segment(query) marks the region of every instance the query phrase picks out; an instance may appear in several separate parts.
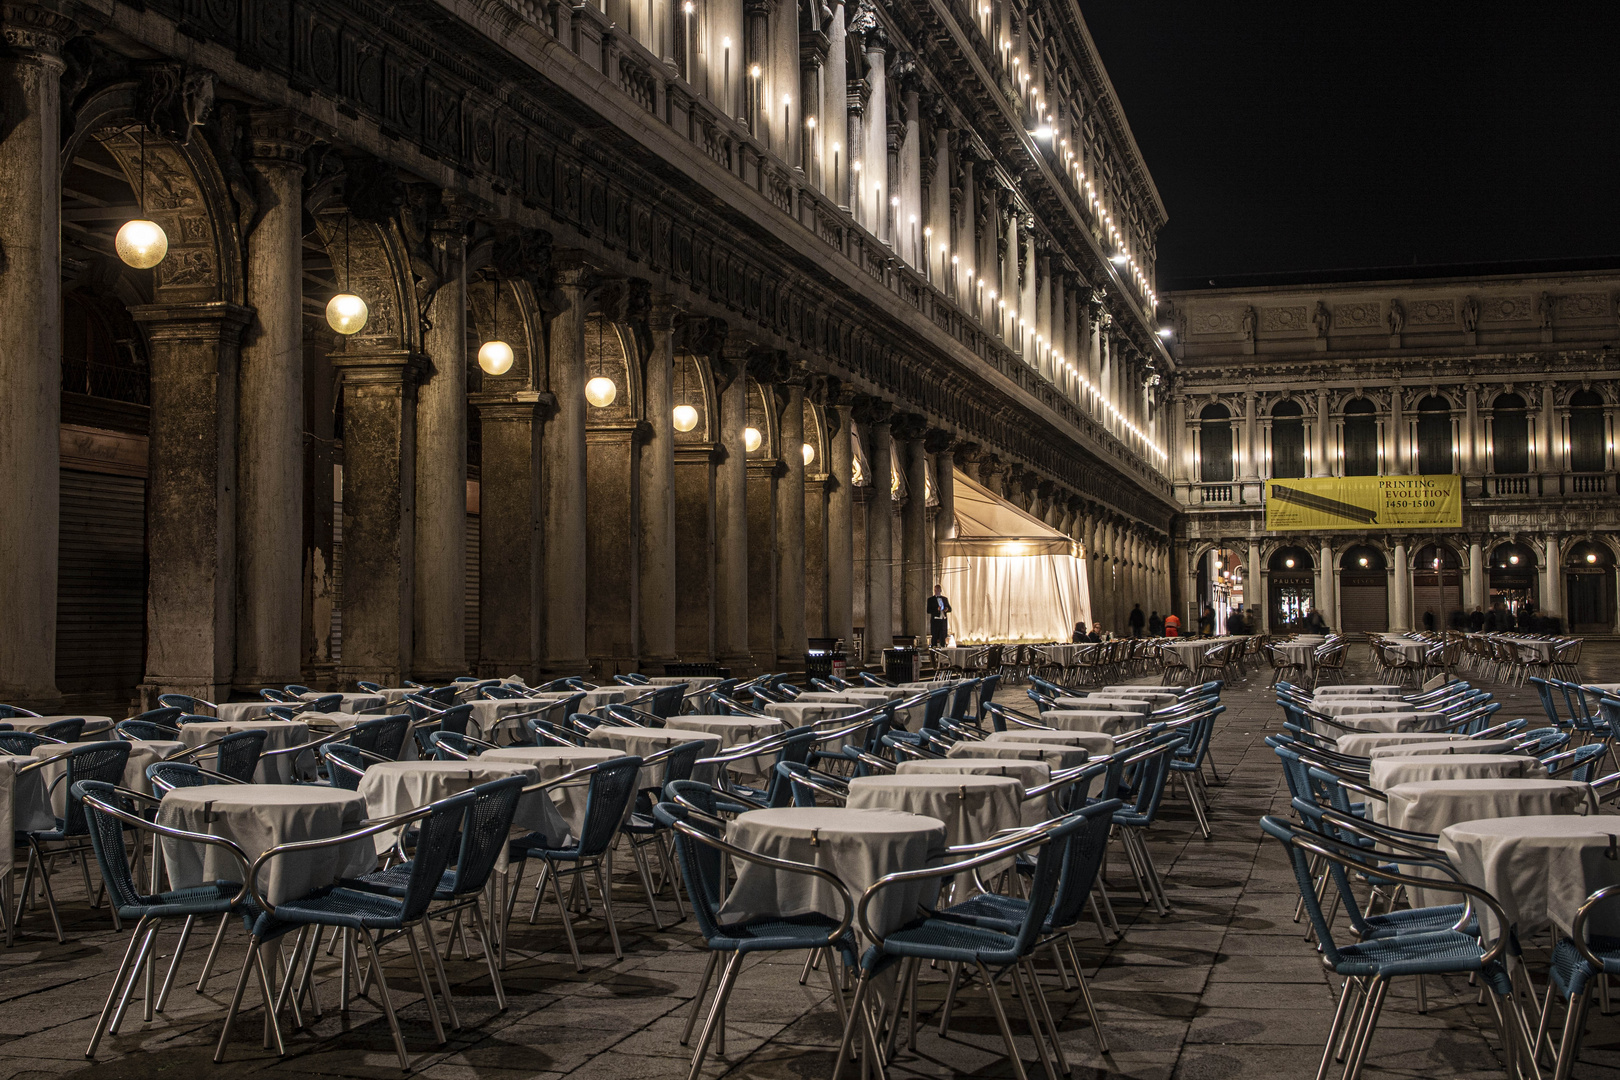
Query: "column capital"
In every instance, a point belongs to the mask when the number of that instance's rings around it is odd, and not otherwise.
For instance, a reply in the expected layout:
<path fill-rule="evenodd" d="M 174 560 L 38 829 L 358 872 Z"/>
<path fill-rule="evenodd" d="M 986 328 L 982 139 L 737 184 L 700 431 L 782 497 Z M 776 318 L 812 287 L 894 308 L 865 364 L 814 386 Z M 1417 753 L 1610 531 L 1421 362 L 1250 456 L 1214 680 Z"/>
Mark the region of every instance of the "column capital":
<path fill-rule="evenodd" d="M 906 442 L 920 442 L 924 440 L 928 432 L 927 422 L 925 418 L 916 414 L 902 414 L 893 418 L 891 424 L 894 437 Z"/>
<path fill-rule="evenodd" d="M 959 445 L 953 434 L 944 430 L 935 428 L 929 430 L 924 437 L 924 445 L 925 451 L 931 454 L 942 454 L 949 455 L 953 453 Z"/>
<path fill-rule="evenodd" d="M 330 363 L 342 372 L 346 382 L 360 384 L 414 386 L 424 368 L 423 357 L 406 349 L 365 353 L 340 351 L 329 354 Z"/>
<path fill-rule="evenodd" d="M 853 403 L 853 419 L 864 427 L 873 427 L 888 424 L 895 413 L 893 404 L 885 399 L 869 395 L 862 395 L 857 397 Z"/>
<path fill-rule="evenodd" d="M 676 327 L 677 322 L 685 311 L 685 305 L 677 301 L 671 294 L 654 292 L 651 296 L 651 304 L 648 314 L 648 328 L 655 333 L 672 333 Z"/>
<path fill-rule="evenodd" d="M 555 397 L 548 391 L 520 391 L 516 392 L 483 392 L 468 395 L 468 402 L 477 409 L 481 420 L 485 422 L 531 422 L 548 420 L 555 412 L 556 406 Z"/>
<path fill-rule="evenodd" d="M 247 130 L 249 158 L 258 166 L 268 165 L 302 169 L 304 154 L 315 139 L 315 134 L 306 120 L 298 113 L 284 109 L 254 110 L 250 115 Z"/>
<path fill-rule="evenodd" d="M 252 308 L 223 301 L 208 302 L 143 305 L 129 309 L 132 318 L 145 327 L 148 337 L 153 340 L 226 339 L 233 343 L 237 341 L 243 328 L 254 319 Z"/>
<path fill-rule="evenodd" d="M 0 40 L 9 50 L 59 64 L 62 46 L 80 30 L 77 22 L 64 9 L 64 5 L 48 2 L 14 2 L 0 3 Z"/>
<path fill-rule="evenodd" d="M 592 277 L 597 269 L 595 263 L 591 261 L 587 252 L 576 249 L 554 249 L 552 253 L 551 266 L 553 284 L 559 289 L 584 290 L 590 287 Z"/>

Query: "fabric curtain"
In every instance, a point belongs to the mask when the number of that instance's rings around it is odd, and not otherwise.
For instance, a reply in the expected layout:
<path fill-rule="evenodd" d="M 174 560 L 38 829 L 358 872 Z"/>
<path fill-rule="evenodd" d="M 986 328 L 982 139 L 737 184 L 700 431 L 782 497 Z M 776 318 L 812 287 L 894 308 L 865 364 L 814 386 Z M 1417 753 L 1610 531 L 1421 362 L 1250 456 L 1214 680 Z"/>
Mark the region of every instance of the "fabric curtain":
<path fill-rule="evenodd" d="M 952 604 L 951 622 L 958 642 L 1001 642 L 1008 643 L 1069 641 L 1076 622 L 1090 623 L 1086 570 L 1083 560 L 1067 554 L 1010 556 L 980 556 L 949 554 L 943 561 L 943 591 Z"/>

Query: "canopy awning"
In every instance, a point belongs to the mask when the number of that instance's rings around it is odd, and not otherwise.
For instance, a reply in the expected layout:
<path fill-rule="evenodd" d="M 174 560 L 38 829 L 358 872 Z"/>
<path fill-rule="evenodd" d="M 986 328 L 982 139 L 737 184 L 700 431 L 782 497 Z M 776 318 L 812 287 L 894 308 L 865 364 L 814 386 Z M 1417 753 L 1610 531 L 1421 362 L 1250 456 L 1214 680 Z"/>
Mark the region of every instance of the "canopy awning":
<path fill-rule="evenodd" d="M 960 470 L 953 470 L 956 537 L 939 543 L 941 559 L 950 555 L 1001 557 L 1060 555 L 1079 556 L 1079 545 L 1071 538 L 974 481 Z"/>

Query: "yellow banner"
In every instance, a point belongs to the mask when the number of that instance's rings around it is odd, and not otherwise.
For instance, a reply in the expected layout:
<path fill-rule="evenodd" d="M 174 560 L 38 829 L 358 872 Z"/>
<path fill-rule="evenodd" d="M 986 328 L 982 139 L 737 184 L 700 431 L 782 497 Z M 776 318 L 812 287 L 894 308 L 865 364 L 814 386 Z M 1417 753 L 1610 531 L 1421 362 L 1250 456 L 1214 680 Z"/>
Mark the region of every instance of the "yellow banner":
<path fill-rule="evenodd" d="M 1462 477 L 1455 475 L 1421 475 L 1417 476 L 1363 476 L 1273 480 L 1266 481 L 1265 526 L 1268 531 L 1313 531 L 1362 527 L 1460 528 L 1463 497 Z"/>

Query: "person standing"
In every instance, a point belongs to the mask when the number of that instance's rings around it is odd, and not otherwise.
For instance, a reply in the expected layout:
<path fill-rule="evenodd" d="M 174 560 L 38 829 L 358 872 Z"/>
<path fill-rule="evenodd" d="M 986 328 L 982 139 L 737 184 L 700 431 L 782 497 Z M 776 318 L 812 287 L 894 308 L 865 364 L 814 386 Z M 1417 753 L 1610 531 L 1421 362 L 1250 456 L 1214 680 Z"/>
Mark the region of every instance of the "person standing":
<path fill-rule="evenodd" d="M 1212 605 L 1205 604 L 1198 623 L 1198 633 L 1202 636 L 1213 636 L 1215 631 L 1215 615 Z"/>
<path fill-rule="evenodd" d="M 948 599 L 942 595 L 941 587 L 936 583 L 933 595 L 927 600 L 927 612 L 930 623 L 931 644 L 935 647 L 944 647 L 948 642 L 948 616 L 952 609 Z"/>
<path fill-rule="evenodd" d="M 1140 607 L 1139 602 L 1134 605 L 1128 617 L 1128 623 L 1131 638 L 1141 638 L 1146 618 Z"/>
<path fill-rule="evenodd" d="M 1147 622 L 1147 632 L 1150 637 L 1155 638 L 1164 636 L 1165 625 L 1165 621 L 1155 609 L 1150 615 Z"/>
<path fill-rule="evenodd" d="M 1179 617 L 1172 612 L 1164 619 L 1164 636 L 1171 638 L 1175 638 L 1179 636 L 1181 623 Z"/>

